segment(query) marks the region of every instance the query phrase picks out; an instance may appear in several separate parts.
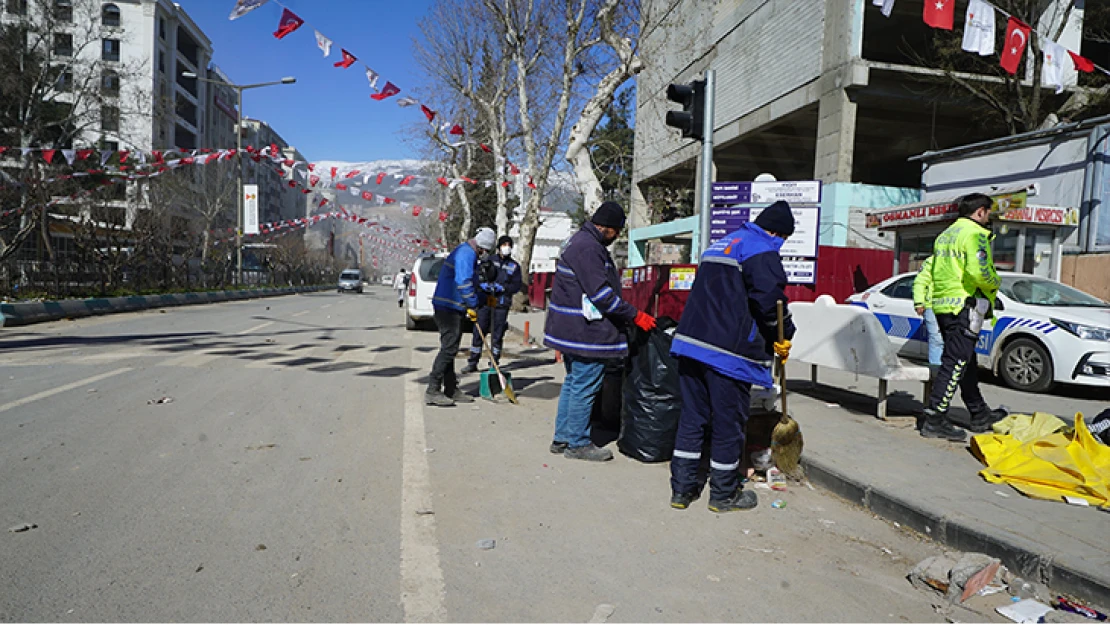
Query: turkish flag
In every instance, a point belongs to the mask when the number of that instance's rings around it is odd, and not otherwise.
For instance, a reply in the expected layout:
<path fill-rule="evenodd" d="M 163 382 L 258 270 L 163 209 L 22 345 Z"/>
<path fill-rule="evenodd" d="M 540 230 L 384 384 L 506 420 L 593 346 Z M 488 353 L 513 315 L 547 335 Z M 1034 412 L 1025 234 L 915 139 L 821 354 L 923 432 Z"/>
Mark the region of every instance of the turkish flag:
<path fill-rule="evenodd" d="M 1072 59 L 1075 67 L 1079 71 L 1089 73 L 1094 71 L 1095 67 L 1092 61 L 1069 50 L 1068 52 Z"/>
<path fill-rule="evenodd" d="M 274 37 L 281 39 L 293 32 L 303 25 L 304 20 L 293 13 L 287 8 L 284 8 L 279 24 L 278 30 L 273 33 Z"/>
<path fill-rule="evenodd" d="M 377 174 L 376 180 L 376 184 L 381 185 L 386 175 L 384 172 Z"/>
<path fill-rule="evenodd" d="M 310 185 L 314 187 L 320 182 L 320 177 L 316 175 L 311 175 L 309 178 Z"/>
<path fill-rule="evenodd" d="M 415 177 L 414 175 L 407 175 L 401 180 L 400 185 L 401 186 L 406 186 L 410 184 Z"/>
<path fill-rule="evenodd" d="M 390 204 L 396 202 L 396 200 L 392 198 L 386 197 L 384 198 L 383 199 L 385 204 Z"/>
<path fill-rule="evenodd" d="M 955 11 L 955 0 L 926 0 L 924 4 L 923 18 L 925 23 L 934 28 L 949 30 L 953 30 Z"/>
<path fill-rule="evenodd" d="M 362 199 L 369 201 L 373 199 L 373 195 L 371 192 L 367 191 L 363 191 L 361 194 Z"/>
<path fill-rule="evenodd" d="M 425 105 L 421 104 L 420 107 L 422 111 L 430 123 L 433 121 L 437 113 Z"/>
<path fill-rule="evenodd" d="M 449 134 L 452 135 L 456 135 L 460 136 L 464 134 L 463 128 L 460 125 L 456 124 L 450 129 Z"/>
<path fill-rule="evenodd" d="M 445 186 L 449 186 L 449 181 L 444 177 L 439 177 L 436 179 L 441 185 Z"/>
<path fill-rule="evenodd" d="M 448 218 L 448 213 L 445 211 L 440 211 L 439 216 L 439 221 L 444 222 L 446 222 Z"/>
<path fill-rule="evenodd" d="M 1011 16 L 1008 21 L 1004 47 L 1001 54 L 1001 65 L 1010 75 L 1015 75 L 1022 59 L 1032 30 L 1030 26 Z"/>
<path fill-rule="evenodd" d="M 346 191 L 348 188 L 347 184 L 339 183 L 336 186 L 337 189 L 341 191 Z"/>
<path fill-rule="evenodd" d="M 342 59 L 332 65 L 335 67 L 348 68 L 358 59 L 356 57 L 344 49 L 341 50 L 342 55 Z"/>
<path fill-rule="evenodd" d="M 371 94 L 369 98 L 379 101 L 386 99 L 400 93 L 401 89 L 392 83 L 387 81 L 381 92 L 375 94 Z"/>
<path fill-rule="evenodd" d="M 418 217 L 422 211 L 422 207 L 420 206 L 413 206 L 412 215 Z"/>
<path fill-rule="evenodd" d="M 48 164 L 52 164 L 52 162 L 56 152 L 56 150 L 52 149 L 45 149 L 47 150 L 42 150 L 42 154 L 44 159 Z"/>

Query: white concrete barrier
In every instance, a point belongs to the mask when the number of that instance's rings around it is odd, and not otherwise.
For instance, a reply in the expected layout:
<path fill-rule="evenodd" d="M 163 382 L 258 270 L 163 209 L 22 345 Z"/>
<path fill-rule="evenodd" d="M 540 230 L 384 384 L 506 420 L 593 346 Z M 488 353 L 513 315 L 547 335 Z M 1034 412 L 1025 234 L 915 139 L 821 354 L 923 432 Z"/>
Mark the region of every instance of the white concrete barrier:
<path fill-rule="evenodd" d="M 798 332 L 792 341 L 791 360 L 811 364 L 811 379 L 816 385 L 818 367 L 823 366 L 850 372 L 860 376 L 877 378 L 879 382 L 877 416 L 883 420 L 887 415 L 887 383 L 892 380 L 915 380 L 924 382 L 926 396 L 930 374 L 928 367 L 903 364 L 897 356 L 897 351 L 885 333 L 881 324 L 872 313 L 860 307 L 837 304 L 831 296 L 822 295 L 814 302 L 795 302 L 788 305 Z"/>

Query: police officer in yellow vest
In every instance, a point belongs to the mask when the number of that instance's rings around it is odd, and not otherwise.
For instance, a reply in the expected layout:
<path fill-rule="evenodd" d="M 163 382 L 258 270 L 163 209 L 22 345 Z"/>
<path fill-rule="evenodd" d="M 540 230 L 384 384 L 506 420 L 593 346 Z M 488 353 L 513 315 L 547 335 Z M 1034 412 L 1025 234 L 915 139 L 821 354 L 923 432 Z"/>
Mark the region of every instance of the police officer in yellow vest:
<path fill-rule="evenodd" d="M 958 204 L 959 218 L 935 240 L 932 264 L 928 270 L 932 272 L 932 305 L 944 342 L 941 366 L 935 379 L 921 429 L 921 436 L 960 442 L 965 440 L 967 432 L 948 421 L 948 410 L 958 387 L 965 405 L 971 414 L 970 430 L 977 433 L 987 431 L 994 422 L 1005 416 L 1005 411 L 991 411 L 978 388 L 978 368 L 975 349 L 983 322 L 990 317 L 1000 282 L 994 266 L 991 248 L 992 234 L 988 228 L 992 201 L 989 196 L 976 193 L 962 197 Z"/>

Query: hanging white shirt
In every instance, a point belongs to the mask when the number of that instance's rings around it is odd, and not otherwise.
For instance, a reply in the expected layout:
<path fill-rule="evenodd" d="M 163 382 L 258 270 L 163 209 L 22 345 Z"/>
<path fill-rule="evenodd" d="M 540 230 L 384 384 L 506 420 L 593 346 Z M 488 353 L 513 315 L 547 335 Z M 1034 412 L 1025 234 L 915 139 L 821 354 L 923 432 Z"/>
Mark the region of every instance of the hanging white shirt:
<path fill-rule="evenodd" d="M 982 56 L 989 56 L 995 53 L 995 12 L 994 7 L 982 0 L 970 0 L 967 10 L 963 36 L 962 49 L 968 52 L 977 53 Z"/>
<path fill-rule="evenodd" d="M 1061 93 L 1064 89 L 1066 63 L 1070 63 L 1068 52 L 1063 46 L 1044 37 L 1041 43 L 1044 59 L 1042 74 L 1042 86 L 1050 86 L 1055 88 L 1057 94 Z"/>

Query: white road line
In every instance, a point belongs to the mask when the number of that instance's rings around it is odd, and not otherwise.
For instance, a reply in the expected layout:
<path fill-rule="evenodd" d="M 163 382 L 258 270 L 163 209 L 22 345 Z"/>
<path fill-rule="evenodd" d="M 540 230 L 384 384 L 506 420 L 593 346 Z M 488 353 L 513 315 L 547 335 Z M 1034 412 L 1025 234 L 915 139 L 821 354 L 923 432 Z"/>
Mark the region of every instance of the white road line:
<path fill-rule="evenodd" d="M 307 310 L 306 310 L 293 314 L 292 317 L 299 317 L 307 314 L 311 311 Z"/>
<path fill-rule="evenodd" d="M 119 369 L 94 376 L 68 384 L 50 389 L 24 398 L 0 405 L 0 412 L 4 412 L 8 410 L 64 392 L 84 386 L 114 376 L 133 370 L 129 367 L 124 367 Z"/>
<path fill-rule="evenodd" d="M 325 305 L 321 306 L 321 309 L 326 309 L 332 306 L 330 305 L 332 304 L 323 304 Z"/>
<path fill-rule="evenodd" d="M 274 321 L 270 321 L 258 325 L 252 328 L 235 333 L 238 335 L 243 335 L 250 334 L 254 332 L 265 328 L 271 325 L 273 325 Z"/>
<path fill-rule="evenodd" d="M 221 356 L 216 354 L 200 351 L 192 352 L 160 362 L 157 366 L 183 367 L 192 368 L 199 368 L 207 364 L 220 358 Z"/>
<path fill-rule="evenodd" d="M 426 374 L 425 367 L 417 367 L 418 371 L 406 376 L 401 509 L 401 593 L 405 622 L 446 622 L 444 580 L 440 563 L 427 454 L 422 385 L 416 380 Z"/>

